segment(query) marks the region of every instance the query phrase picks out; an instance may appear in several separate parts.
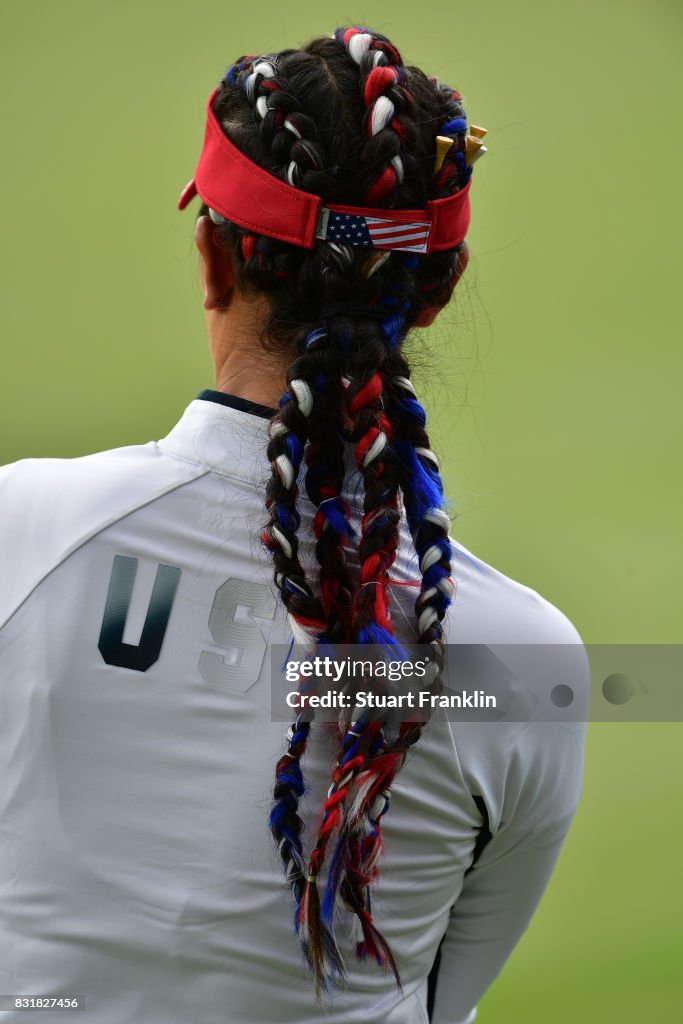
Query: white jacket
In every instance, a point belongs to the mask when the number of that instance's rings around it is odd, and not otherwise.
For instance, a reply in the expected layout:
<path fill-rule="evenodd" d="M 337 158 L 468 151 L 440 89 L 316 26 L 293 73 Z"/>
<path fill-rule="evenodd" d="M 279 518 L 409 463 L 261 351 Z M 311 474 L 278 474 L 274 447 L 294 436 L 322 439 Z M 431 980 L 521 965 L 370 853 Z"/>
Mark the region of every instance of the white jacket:
<path fill-rule="evenodd" d="M 383 821 L 386 855 L 375 899 L 375 919 L 397 955 L 405 992 L 401 999 L 392 978 L 350 958 L 349 988 L 319 1008 L 294 937 L 292 903 L 267 826 L 276 761 L 285 748 L 286 723 L 271 721 L 269 645 L 286 643 L 290 633 L 259 538 L 268 465 L 265 455 L 267 420 L 228 397 L 203 391 L 165 439 L 74 459 L 28 459 L 0 468 L 0 994 L 83 996 L 88 1024 L 265 1024 L 269 1021 L 392 1024 L 425 1024 L 428 975 L 439 951 L 433 1024 L 471 1022 L 478 1002 L 526 928 L 552 872 L 581 791 L 585 724 L 451 722 L 437 711 L 394 784 L 391 807 Z M 588 689 L 586 651 L 569 619 L 535 592 L 505 576 L 453 541 L 453 573 L 458 589 L 446 623 L 449 643 L 574 644 L 576 649 L 574 690 Z M 331 750 L 323 730 L 314 727 L 302 767 L 310 788 L 301 805 L 309 845 L 330 769 Z M 398 634 L 410 635 L 414 589 L 396 587 L 393 614 Z M 406 528 L 392 576 L 406 580 L 416 577 L 414 551 Z M 42 1010 L 3 1013 L 7 1023 L 45 1021 Z M 303 500 L 302 536 L 309 536 L 311 506 Z"/>

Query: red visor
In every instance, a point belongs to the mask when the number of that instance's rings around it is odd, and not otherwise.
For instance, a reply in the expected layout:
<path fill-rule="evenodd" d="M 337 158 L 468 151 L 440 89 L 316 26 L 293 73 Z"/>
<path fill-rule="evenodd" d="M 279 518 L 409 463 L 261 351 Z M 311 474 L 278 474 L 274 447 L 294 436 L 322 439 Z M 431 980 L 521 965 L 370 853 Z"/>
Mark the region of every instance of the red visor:
<path fill-rule="evenodd" d="M 228 220 L 252 231 L 311 250 L 319 239 L 380 249 L 409 251 L 426 253 L 454 248 L 464 240 L 470 221 L 469 196 L 470 181 L 458 192 L 444 199 L 430 200 L 423 210 L 394 210 L 324 204 L 321 197 L 299 190 L 276 178 L 253 162 L 226 137 L 213 112 L 212 105 L 219 88 L 209 96 L 203 149 L 193 178 L 182 191 L 178 204 L 180 211 L 198 194 L 209 207 Z"/>

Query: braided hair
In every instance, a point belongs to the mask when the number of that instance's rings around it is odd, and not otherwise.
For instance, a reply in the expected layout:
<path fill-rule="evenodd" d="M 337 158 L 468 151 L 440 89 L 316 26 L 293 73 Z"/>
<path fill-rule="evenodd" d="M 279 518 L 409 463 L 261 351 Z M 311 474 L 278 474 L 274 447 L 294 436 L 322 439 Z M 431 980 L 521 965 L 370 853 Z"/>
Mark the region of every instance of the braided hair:
<path fill-rule="evenodd" d="M 433 645 L 437 684 L 444 617 L 452 598 L 449 528 L 437 458 L 430 447 L 424 410 L 417 399 L 403 345 L 408 331 L 449 300 L 461 263 L 463 246 L 426 255 L 396 251 L 374 251 L 326 240 L 308 251 L 228 222 L 203 205 L 199 213 L 215 220 L 218 242 L 232 252 L 239 286 L 245 292 L 269 292 L 272 307 L 263 332 L 264 343 L 291 356 L 286 389 L 270 425 L 267 454 L 272 470 L 264 498 L 268 517 L 261 536 L 273 559 L 274 577 L 295 640 L 309 647 L 327 642 L 394 645 L 389 591 L 390 570 L 397 553 L 402 507 L 418 556 L 421 580 L 415 607 L 418 642 Z M 466 120 L 459 93 L 404 62 L 395 46 L 382 34 L 351 26 L 296 50 L 240 57 L 226 72 L 214 101 L 214 113 L 231 141 L 271 174 L 330 203 L 414 209 L 464 188 L 471 172 L 466 160 Z M 355 952 L 360 959 L 371 957 L 401 980 L 392 952 L 373 922 L 369 887 L 377 879 L 382 848 L 381 818 L 388 809 L 392 782 L 426 723 L 405 721 L 390 741 L 381 721 L 359 718 L 340 725 L 339 746 L 317 833 L 309 854 L 305 854 L 299 804 L 305 788 L 301 765 L 312 726 L 312 712 L 301 712 L 288 731 L 288 747 L 276 765 L 274 794 L 269 823 L 293 895 L 295 928 L 318 992 L 344 979 L 345 968 L 335 935 L 335 921 L 345 907 L 361 929 Z M 345 561 L 344 546 L 352 536 L 350 508 L 344 497 L 344 424 L 350 422 L 356 467 L 363 484 L 363 509 L 358 539 L 359 581 L 354 584 Z M 299 557 L 298 488 L 302 473 L 307 496 L 314 505 L 316 579 L 308 576 Z M 436 135 L 454 140 L 438 172 L 434 174 Z M 328 867 L 324 892 L 319 882 L 324 863 Z"/>

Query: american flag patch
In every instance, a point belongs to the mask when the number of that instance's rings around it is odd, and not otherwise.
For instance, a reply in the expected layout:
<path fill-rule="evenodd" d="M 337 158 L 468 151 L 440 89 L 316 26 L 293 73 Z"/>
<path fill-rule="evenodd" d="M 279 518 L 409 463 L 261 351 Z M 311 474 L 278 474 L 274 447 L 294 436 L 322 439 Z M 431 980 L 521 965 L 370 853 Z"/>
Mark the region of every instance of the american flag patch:
<path fill-rule="evenodd" d="M 342 244 L 360 246 L 385 250 L 398 250 L 418 252 L 426 252 L 431 226 L 430 222 L 413 222 L 401 223 L 388 219 L 336 212 L 323 207 L 317 237 Z"/>

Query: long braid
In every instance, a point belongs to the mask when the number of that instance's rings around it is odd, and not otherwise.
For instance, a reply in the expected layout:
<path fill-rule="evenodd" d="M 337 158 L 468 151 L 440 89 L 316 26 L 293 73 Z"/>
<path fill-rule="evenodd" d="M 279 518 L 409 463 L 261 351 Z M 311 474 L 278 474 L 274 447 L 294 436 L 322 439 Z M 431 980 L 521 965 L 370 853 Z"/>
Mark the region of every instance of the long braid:
<path fill-rule="evenodd" d="M 348 403 L 353 419 L 351 437 L 355 447 L 356 465 L 362 476 L 365 492 L 359 549 L 360 581 L 355 596 L 351 635 L 353 642 L 383 644 L 393 643 L 387 600 L 388 570 L 395 558 L 400 520 L 398 508 L 399 476 L 386 452 L 391 435 L 391 425 L 381 409 L 382 378 L 376 367 L 381 364 L 387 346 L 378 336 L 373 343 L 366 341 L 349 361 Z M 375 754 L 383 741 L 382 722 L 366 720 L 351 721 L 343 737 L 315 846 L 309 860 L 307 894 L 302 901 L 302 925 L 306 926 L 311 937 L 310 960 L 318 984 L 327 984 L 326 968 L 331 964 L 336 971 L 341 963 L 334 936 L 334 919 L 338 894 L 358 915 L 366 944 L 373 949 L 382 949 L 382 941 L 377 939 L 368 911 L 356 912 L 365 897 L 358 893 L 349 873 L 353 860 L 360 860 L 356 849 L 346 849 L 350 838 L 346 834 L 346 801 L 356 774 Z M 338 832 L 339 836 L 328 877 L 321 917 L 314 919 L 320 908 L 317 892 L 317 882 L 332 836 Z M 390 956 L 378 954 L 380 960 L 395 966 Z"/>
<path fill-rule="evenodd" d="M 405 319 L 389 314 L 375 329 L 373 338 L 356 347 L 346 363 L 347 406 L 353 421 L 351 437 L 354 444 L 356 464 L 364 485 L 364 502 L 359 549 L 360 578 L 354 601 L 351 639 L 359 644 L 393 644 L 388 595 L 389 570 L 396 556 L 400 528 L 399 476 L 391 450 L 392 425 L 384 412 L 382 368 L 390 345 L 397 345 Z M 372 823 L 369 836 L 349 827 L 346 797 L 353 792 L 355 778 L 378 754 L 384 744 L 383 721 L 351 721 L 342 742 L 317 841 L 309 865 L 309 889 L 314 887 L 335 828 L 338 836 L 327 883 L 320 929 L 315 934 L 334 948 L 334 920 L 337 898 L 341 897 L 359 920 L 363 936 L 356 950 L 361 957 L 372 954 L 380 965 L 390 967 L 399 982 L 399 974 L 391 951 L 374 926 L 369 906 L 368 882 L 375 876 L 382 841 L 378 812 Z M 415 103 L 402 83 L 406 80 L 399 53 L 387 40 L 356 28 L 337 31 L 336 40 L 346 48 L 360 69 L 362 93 L 366 107 L 363 122 L 368 141 L 360 157 L 370 162 L 371 183 L 363 199 L 368 204 L 388 201 L 395 188 L 403 182 L 405 174 L 403 148 L 414 136 L 409 120 L 401 121 L 396 110 L 411 111 Z M 316 953 L 316 964 L 323 958 Z"/>
<path fill-rule="evenodd" d="M 304 356 L 291 367 L 288 377 L 290 390 L 283 398 L 280 411 L 271 423 L 267 452 L 273 472 L 266 491 L 266 506 L 271 516 L 263 532 L 262 540 L 273 556 L 275 582 L 287 612 L 294 635 L 300 641 L 309 642 L 310 638 L 322 635 L 326 627 L 324 609 L 312 591 L 298 556 L 297 531 L 301 520 L 296 505 L 298 491 L 297 478 L 308 433 L 308 420 L 313 408 L 313 395 L 303 376 L 307 360 Z M 303 893 L 305 870 L 301 835 L 303 823 L 298 813 L 298 805 L 305 788 L 300 764 L 310 732 L 310 720 L 300 713 L 288 735 L 288 749 L 276 766 L 275 775 L 274 802 L 269 819 L 270 828 L 279 850 L 287 880 L 291 887 L 298 909 Z"/>
<path fill-rule="evenodd" d="M 365 250 L 326 242 L 307 252 L 214 217 L 221 242 L 234 251 L 240 288 L 273 294 L 273 311 L 265 327 L 264 340 L 296 355 L 287 377 L 288 388 L 272 424 L 268 455 L 273 473 L 265 496 L 269 515 L 263 538 L 273 557 L 276 583 L 296 639 L 311 646 L 328 639 L 366 643 L 392 641 L 388 572 L 398 544 L 401 493 L 424 577 L 416 605 L 420 637 L 437 646 L 448 600 L 447 527 L 433 510 L 441 507 L 440 479 L 428 455 L 429 444 L 401 349 L 405 335 L 426 309 L 444 304 L 450 296 L 458 257 L 455 251 L 420 256 Z M 396 48 L 382 35 L 357 28 L 339 30 L 333 39 L 316 39 L 301 51 L 240 58 L 225 75 L 215 108 L 226 134 L 255 161 L 281 179 L 332 202 L 414 208 L 463 186 L 464 116 L 458 94 L 403 64 Z M 306 865 L 298 807 L 304 788 L 300 764 L 311 729 L 310 713 L 299 715 L 288 733 L 288 750 L 278 761 L 271 826 L 296 901 L 296 929 L 318 989 L 342 978 L 345 968 L 334 936 L 333 917 L 342 902 L 359 921 L 363 937 L 356 951 L 399 974 L 390 949 L 373 924 L 368 888 L 377 875 L 381 850 L 381 818 L 388 808 L 391 784 L 422 728 L 402 727 L 398 737 L 387 744 L 382 722 L 361 718 L 344 728 L 318 835 Z M 349 509 L 342 496 L 344 477 L 342 423 L 344 412 L 351 418 L 355 457 L 365 490 L 359 545 L 360 578 L 353 589 L 342 552 L 349 534 Z M 319 579 L 310 583 L 299 560 L 297 480 L 305 464 L 306 492 L 316 508 L 313 525 Z M 452 134 L 457 141 L 436 178 L 431 177 L 436 134 Z M 335 839 L 322 906 L 317 882 L 329 845 Z"/>
<path fill-rule="evenodd" d="M 440 685 L 442 622 L 454 594 L 450 565 L 449 517 L 443 507 L 443 491 L 437 459 L 431 450 L 425 428 L 426 417 L 408 377 L 408 366 L 398 353 L 391 353 L 383 366 L 383 375 L 400 395 L 399 403 L 392 401 L 385 390 L 388 416 L 380 412 L 380 423 L 405 469 L 397 476 L 402 485 L 407 518 L 417 552 L 422 580 L 416 604 L 419 643 L 432 645 L 435 671 L 430 684 L 436 689 Z M 366 757 L 350 763 L 341 759 L 338 767 L 348 769 L 340 781 L 347 787 L 343 801 L 334 783 L 327 803 L 337 802 L 339 836 L 328 881 L 326 918 L 332 920 L 334 894 L 336 890 L 360 921 L 363 937 L 355 949 L 361 960 L 369 955 L 400 978 L 391 950 L 374 925 L 371 910 L 369 887 L 377 877 L 382 846 L 381 819 L 388 809 L 391 786 L 412 745 L 418 741 L 427 721 L 402 723 L 397 739 L 387 745 L 379 722 L 368 723 L 368 731 L 378 742 L 365 744 Z M 385 588 L 377 585 L 366 587 L 371 596 L 365 599 L 377 617 L 387 615 Z M 373 538 L 368 552 L 375 571 L 386 570 L 393 559 L 394 550 L 385 563 L 376 564 L 382 547 L 380 538 Z M 362 461 L 368 444 L 379 437 L 376 425 L 363 435 L 357 461 Z M 364 625 L 356 637 L 359 642 L 386 642 L 390 638 L 374 633 L 368 638 L 363 636 Z M 371 395 L 380 390 L 377 370 L 365 386 Z M 366 504 L 372 505 L 374 479 L 366 490 Z M 366 584 L 380 581 L 364 579 L 361 571 L 360 595 Z M 380 509 L 381 525 L 386 527 L 386 512 Z M 361 540 L 360 555 L 363 568 L 364 545 Z M 359 729 L 356 722 L 350 730 Z M 351 780 L 347 773 L 353 768 Z"/>
<path fill-rule="evenodd" d="M 420 592 L 415 603 L 419 643 L 432 644 L 437 668 L 442 666 L 443 620 L 454 596 L 455 585 L 451 577 L 451 544 L 449 536 L 450 520 L 446 508 L 438 458 L 432 450 L 426 428 L 426 412 L 419 402 L 410 377 L 409 365 L 400 352 L 392 352 L 391 386 L 388 400 L 396 430 L 395 448 L 402 464 L 402 488 L 406 517 L 418 558 L 422 578 Z M 464 159 L 467 123 L 460 93 L 434 79 L 429 79 L 445 101 L 446 121 L 440 126 L 440 135 L 453 138 L 454 142 L 434 180 L 434 197 L 440 197 L 466 185 L 472 171 Z M 426 722 L 418 723 L 403 723 L 397 747 L 391 749 L 404 751 L 418 739 Z M 423 296 L 439 288 L 437 279 L 419 287 Z M 435 689 L 440 686 L 440 671 L 431 682 Z M 456 270 L 461 255 L 456 252 Z"/>
<path fill-rule="evenodd" d="M 298 397 L 295 403 L 291 394 L 284 399 L 279 417 L 274 422 L 275 439 L 284 441 L 289 456 L 276 455 L 274 476 L 279 479 L 284 472 L 286 485 L 295 474 L 288 458 L 292 451 L 292 435 L 285 436 L 280 425 L 295 425 L 303 410 L 308 426 L 306 487 L 308 496 L 317 508 L 313 523 L 318 561 L 323 625 L 316 638 L 322 643 L 348 639 L 351 598 L 351 581 L 344 563 L 343 541 L 351 531 L 349 523 L 350 509 L 341 493 L 344 481 L 343 439 L 341 434 L 340 357 L 335 347 L 332 327 L 310 331 L 304 342 L 305 352 L 289 370 L 290 391 Z M 297 813 L 298 801 L 304 791 L 300 760 L 305 751 L 313 717 L 311 712 L 300 714 L 290 729 L 288 750 L 276 767 L 275 802 L 270 819 L 296 902 L 295 925 L 306 957 L 316 974 L 326 978 L 341 974 L 341 962 L 335 944 L 319 929 L 317 892 L 310 864 L 306 875 L 301 857 L 301 821 Z M 288 586 L 294 585 L 295 594 L 302 581 L 292 579 L 291 573 L 280 592 L 285 600 Z M 285 522 L 295 515 L 298 524 L 298 512 L 288 508 L 285 512 Z M 277 504 L 278 522 L 282 522 L 282 500 Z M 293 486 L 285 497 L 296 500 L 296 490 Z M 307 620 L 304 627 L 310 630 L 318 625 Z M 293 627 L 301 627 L 301 619 L 294 616 Z M 285 538 L 293 548 L 293 538 L 288 534 Z M 306 682 L 300 690 L 311 690 Z"/>
<path fill-rule="evenodd" d="M 388 570 L 397 549 L 400 516 L 398 512 L 398 478 L 384 472 L 387 460 L 380 458 L 392 427 L 380 410 L 382 378 L 374 371 L 350 397 L 357 462 L 365 487 L 365 503 L 359 554 L 361 559 L 361 585 L 350 636 L 362 643 L 384 641 L 391 636 L 387 603 Z M 353 32 L 358 62 L 368 75 L 364 95 L 369 107 L 366 117 L 366 130 L 376 153 L 389 160 L 364 197 L 367 203 L 383 200 L 404 177 L 403 161 L 399 152 L 406 135 L 395 116 L 396 105 L 409 105 L 411 97 L 396 85 L 403 76 L 402 70 L 388 64 L 401 58 L 389 43 Z M 327 963 L 336 972 L 340 963 L 329 920 L 335 909 L 328 899 L 327 924 L 319 920 L 317 881 L 329 839 L 336 825 L 349 775 L 363 764 L 356 742 L 344 745 L 316 846 L 310 858 L 307 880 L 299 904 L 298 929 L 305 952 L 318 981 L 325 973 Z M 282 114 L 290 98 L 277 87 L 272 66 L 260 60 L 245 81 L 245 87 L 263 120 L 262 135 L 273 107 L 277 108 L 271 124 L 277 129 L 279 114 L 282 126 L 297 138 L 291 144 L 285 178 L 292 184 L 299 184 L 302 176 L 293 158 L 299 149 L 315 170 L 322 162 L 301 139 L 303 119 L 284 118 Z M 339 557 L 340 545 L 333 540 L 331 549 L 323 532 L 331 526 L 329 517 L 321 518 L 319 509 L 315 524 L 324 593 L 328 596 L 328 615 L 341 586 L 337 565 L 331 573 L 325 572 L 328 555 Z M 369 750 L 376 751 L 374 739 L 382 723 L 368 724 Z M 369 944 L 371 926 L 366 914 L 360 919 Z M 342 479 L 328 498 L 337 502 Z M 395 140 L 392 150 L 387 151 L 386 136 Z M 383 94 L 392 91 L 396 103 Z M 310 495 L 314 500 L 318 493 L 314 485 Z M 329 510 L 338 516 L 341 510 L 332 506 Z M 343 619 L 337 607 L 337 623 Z"/>
<path fill-rule="evenodd" d="M 409 378 L 409 367 L 398 351 L 391 351 L 384 365 L 386 410 L 393 429 L 392 447 L 399 460 L 401 485 L 408 524 L 416 548 L 422 580 L 415 606 L 418 623 L 418 641 L 432 647 L 433 671 L 429 685 L 437 693 L 441 684 L 442 656 L 442 622 L 454 593 L 450 562 L 449 518 L 445 509 L 438 460 L 431 448 L 425 428 L 426 416 Z M 342 895 L 364 922 L 364 940 L 357 945 L 357 953 L 362 958 L 371 954 L 380 965 L 388 965 L 395 971 L 391 952 L 373 927 L 370 907 L 369 886 L 377 876 L 382 845 L 380 820 L 389 808 L 391 784 L 405 762 L 410 747 L 418 741 L 427 722 L 426 718 L 420 721 L 405 721 L 393 743 L 384 743 L 371 760 L 359 768 L 349 796 L 350 808 L 346 824 L 346 852 L 349 868 L 342 884 Z"/>
<path fill-rule="evenodd" d="M 386 344 L 364 351 L 370 371 L 359 378 L 351 368 L 348 401 L 355 417 L 352 438 L 356 444 L 356 460 L 365 485 L 363 528 L 359 552 L 361 571 L 353 634 L 358 643 L 391 643 L 391 628 L 388 610 L 388 570 L 394 559 L 398 540 L 397 479 L 387 469 L 394 461 L 389 447 L 395 427 L 383 410 L 385 348 L 397 349 L 404 334 L 409 301 L 395 294 L 383 300 L 397 311 L 381 323 Z M 391 950 L 373 925 L 368 886 L 377 876 L 382 844 L 380 817 L 388 810 L 390 785 L 405 759 L 408 747 L 418 740 L 422 729 L 403 723 L 397 741 L 386 748 L 381 721 L 367 726 L 374 740 L 366 745 L 366 761 L 355 758 L 354 776 L 349 779 L 350 764 L 342 756 L 337 769 L 348 767 L 341 780 L 347 786 L 348 812 L 334 781 L 326 806 L 323 836 L 329 836 L 328 806 L 334 801 L 334 811 L 340 815 L 338 841 L 329 875 L 325 904 L 327 925 L 332 928 L 336 892 L 359 919 L 364 938 L 356 945 L 359 957 L 373 956 L 381 966 L 389 967 L 401 983 Z M 408 368 L 405 363 L 397 376 L 408 394 L 402 405 L 416 420 L 414 443 L 399 441 L 393 450 L 403 459 L 409 451 L 413 470 L 402 477 L 406 508 L 423 578 L 416 606 L 420 642 L 441 642 L 441 621 L 451 600 L 449 520 L 442 508 L 443 488 L 424 428 L 425 416 L 407 376 Z M 373 137 L 392 130 L 403 141 L 408 132 L 395 115 L 395 104 L 381 94 L 384 90 L 395 91 L 402 78 L 400 68 L 387 66 L 390 59 L 400 62 L 399 52 L 362 30 L 352 29 L 336 33 L 337 40 L 345 45 L 366 76 L 362 92 L 369 107 L 365 117 L 366 130 Z M 404 176 L 400 148 L 373 183 L 365 202 L 385 199 Z M 451 120 L 442 130 L 464 133 L 462 123 Z M 413 103 L 410 94 L 401 86 L 401 95 L 407 108 Z M 428 505 L 412 495 L 422 495 L 427 482 Z M 444 188 L 448 178 L 444 173 L 437 185 Z M 406 263 L 415 267 L 417 257 L 407 257 Z M 324 857 L 325 841 L 315 847 Z M 439 653 L 435 652 L 437 667 L 442 663 Z"/>
<path fill-rule="evenodd" d="M 333 407 L 321 399 L 327 385 L 337 377 L 335 363 L 324 372 L 318 352 L 325 333 L 313 330 L 304 338 L 303 352 L 287 373 L 288 390 L 280 401 L 280 410 L 271 423 L 268 451 L 273 473 L 266 492 L 266 507 L 271 516 L 261 538 L 273 555 L 275 569 L 274 578 L 287 611 L 295 639 L 307 646 L 332 632 L 333 597 L 341 610 L 344 580 L 335 591 L 326 573 L 336 545 L 328 543 L 333 530 L 324 529 L 334 517 L 330 507 L 324 522 L 316 522 L 323 599 L 314 596 L 298 557 L 298 476 L 308 441 L 318 448 L 322 442 L 331 443 L 335 428 L 329 429 L 327 409 Z M 317 169 L 323 164 L 323 156 L 315 141 L 315 124 L 310 118 L 296 110 L 297 102 L 277 81 L 273 64 L 265 59 L 244 58 L 226 74 L 227 84 L 243 89 L 254 110 L 262 145 L 271 150 L 274 160 L 286 162 L 286 179 L 295 185 L 303 176 L 298 158 Z M 288 731 L 288 748 L 275 767 L 276 780 L 269 822 L 295 902 L 296 927 L 306 885 L 302 841 L 303 823 L 298 813 L 298 804 L 306 789 L 300 764 L 310 736 L 312 713 L 301 712 Z M 277 248 L 268 240 L 242 232 L 239 247 L 246 264 L 255 259 L 258 274 L 264 273 L 264 257 Z M 311 493 L 320 495 L 317 504 L 338 494 L 343 480 L 333 459 L 331 474 L 306 474 Z M 337 512 L 346 521 L 345 509 Z M 304 132 L 310 132 L 311 140 L 304 139 Z"/>
<path fill-rule="evenodd" d="M 335 382 L 313 359 L 306 380 L 315 381 L 315 391 L 304 391 L 305 396 L 332 391 L 333 402 L 318 402 L 318 413 L 314 415 L 315 401 L 310 402 L 306 414 L 313 429 L 309 427 L 306 482 L 308 495 L 318 508 L 313 525 L 317 541 L 316 552 L 320 567 L 321 601 L 326 624 L 324 631 L 318 632 L 318 640 L 344 639 L 348 635 L 351 583 L 343 564 L 343 541 L 347 533 L 350 511 L 341 496 L 344 479 L 343 444 L 339 428 L 342 403 L 339 391 L 341 363 L 334 364 L 335 347 L 323 348 L 328 331 L 314 330 L 304 340 L 307 353 L 326 351 L 336 371 Z M 260 137 L 269 143 L 274 157 L 285 169 L 285 178 L 292 185 L 302 184 L 303 172 L 297 157 L 312 171 L 320 170 L 324 162 L 321 151 L 314 145 L 315 129 L 313 120 L 294 110 L 297 100 L 278 83 L 272 63 L 261 60 L 243 71 L 244 88 L 261 121 Z M 296 878 L 293 888 L 296 904 L 295 923 L 303 951 L 318 983 L 343 974 L 342 961 L 332 934 L 320 920 L 317 880 L 331 828 L 329 820 L 309 864 L 306 880 L 302 875 L 300 858 L 291 858 L 286 868 L 288 880 Z M 276 818 L 283 803 L 287 807 L 292 825 L 286 840 L 293 834 L 301 837 L 296 803 L 305 790 L 299 764 L 310 733 L 311 716 L 300 716 L 294 724 L 285 763 L 276 769 L 275 808 Z M 347 774 L 349 761 L 358 762 L 347 753 L 340 767 Z M 280 845 L 282 860 L 291 851 L 288 841 Z M 337 409 L 333 418 L 324 410 Z M 295 617 L 293 627 L 302 624 Z"/>

